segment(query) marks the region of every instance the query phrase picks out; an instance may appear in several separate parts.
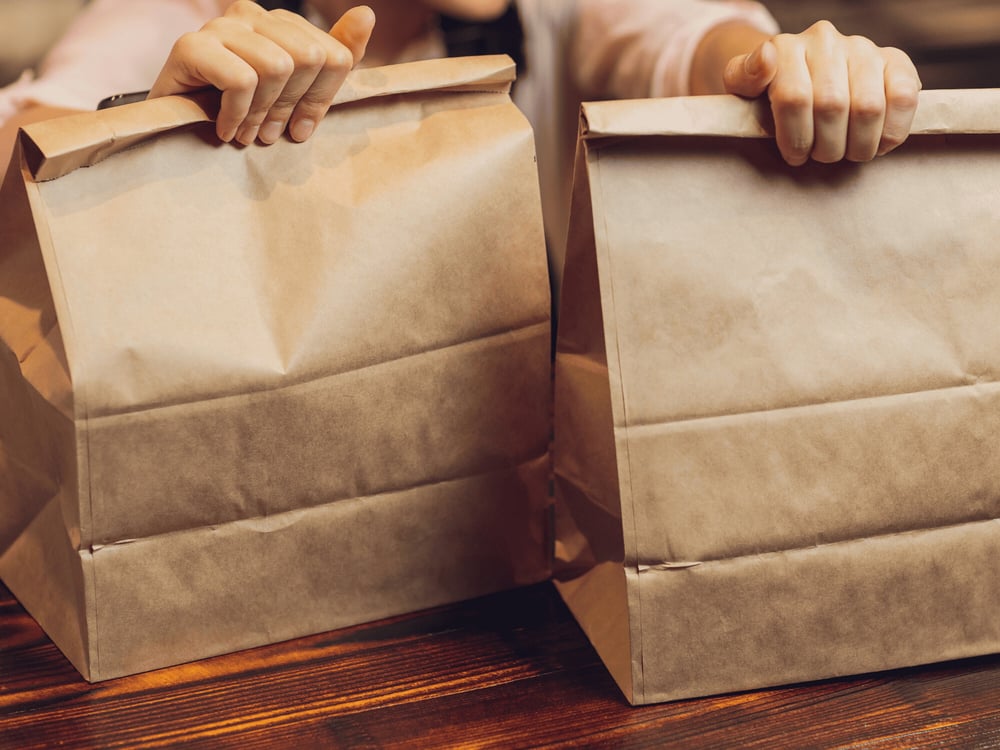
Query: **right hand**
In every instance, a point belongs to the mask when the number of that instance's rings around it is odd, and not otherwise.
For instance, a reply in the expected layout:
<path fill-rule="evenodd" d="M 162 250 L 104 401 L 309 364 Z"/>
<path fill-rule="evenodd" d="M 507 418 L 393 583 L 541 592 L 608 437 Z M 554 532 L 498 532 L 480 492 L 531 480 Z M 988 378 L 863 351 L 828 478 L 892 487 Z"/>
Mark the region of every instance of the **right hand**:
<path fill-rule="evenodd" d="M 283 10 L 267 11 L 249 0 L 236 0 L 222 16 L 207 23 L 201 30 L 184 35 L 176 42 L 149 95 L 150 98 L 188 92 L 211 86 L 223 91 L 216 132 L 221 140 L 251 145 L 256 139 L 265 144 L 275 143 L 286 129 L 295 142 L 309 138 L 327 111 L 349 71 L 362 59 L 376 20 L 373 11 L 365 5 L 350 9 L 326 34 L 300 16 Z"/>
<path fill-rule="evenodd" d="M 898 49 L 879 47 L 866 37 L 842 35 L 830 22 L 821 21 L 799 34 L 782 34 L 763 42 L 750 54 L 733 57 L 726 69 L 723 80 L 729 93 L 752 97 L 767 93 L 774 116 L 778 148 L 790 165 L 801 165 L 810 159 L 826 163 L 847 159 L 858 162 L 869 161 L 894 149 L 907 138 L 917 105 L 921 85 L 918 73 L 910 58 Z"/>

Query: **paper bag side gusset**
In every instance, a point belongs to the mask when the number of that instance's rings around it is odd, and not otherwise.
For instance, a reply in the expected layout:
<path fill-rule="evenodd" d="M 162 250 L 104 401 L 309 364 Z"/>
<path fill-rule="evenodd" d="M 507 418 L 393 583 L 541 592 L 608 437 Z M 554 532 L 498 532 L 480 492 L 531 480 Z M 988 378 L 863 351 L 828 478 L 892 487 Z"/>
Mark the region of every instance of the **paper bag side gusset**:
<path fill-rule="evenodd" d="M 7 172 L 0 195 L 0 231 L 4 232 L 0 244 L 0 349 L 4 356 L 0 385 L 3 419 L 0 428 L 0 460 L 5 464 L 0 474 L 0 501 L 5 509 L 0 530 L 0 556 L 13 540 L 58 492 L 58 477 L 76 476 L 72 396 L 68 367 L 62 351 L 58 325 L 31 210 L 20 154 L 16 152 Z M 78 538 L 80 522 L 75 503 L 64 498 L 66 521 L 70 534 Z"/>
<path fill-rule="evenodd" d="M 18 160 L 11 163 L 0 191 L 0 295 L 0 397 L 3 419 L 0 423 L 0 496 L 6 511 L 0 518 L 0 556 L 58 489 L 49 433 L 46 428 L 49 419 L 39 417 L 45 410 L 39 391 L 24 379 L 21 366 L 42 343 L 54 323 L 54 313 L 37 243 L 30 241 L 35 237 Z"/>
<path fill-rule="evenodd" d="M 593 209 L 590 180 L 579 178 L 587 173 L 585 143 L 578 139 L 566 256 L 561 282 L 558 337 L 554 379 L 555 415 L 553 452 L 556 531 L 552 581 L 628 700 L 633 700 L 633 661 L 642 654 L 633 648 L 641 643 L 640 634 L 630 632 L 639 621 L 630 618 L 630 589 L 626 585 L 625 553 L 622 526 L 627 523 L 620 500 L 617 446 L 615 441 L 604 322 L 601 310 Z"/>
<path fill-rule="evenodd" d="M 32 615 L 47 621 L 62 650 L 83 674 L 88 674 L 90 648 L 85 607 L 86 571 L 77 551 L 81 534 L 79 508 L 76 495 L 76 441 L 70 381 L 40 247 L 28 199 L 27 170 L 18 148 L 9 166 L 0 195 L 0 423 L 0 577 L 22 595 L 21 602 Z"/>
<path fill-rule="evenodd" d="M 1000 648 L 994 614 L 998 592 L 986 577 L 973 575 L 978 559 L 996 553 L 997 480 L 982 471 L 997 437 L 993 385 L 998 347 L 985 334 L 997 312 L 987 289 L 998 275 L 989 239 L 998 219 L 982 195 L 995 195 L 988 160 L 997 139 L 931 141 L 915 137 L 903 151 L 873 165 L 797 171 L 793 189 L 777 163 L 759 185 L 738 183 L 746 175 L 725 160 L 759 166 L 777 158 L 772 145 L 692 138 L 704 120 L 738 122 L 737 137 L 754 139 L 765 130 L 751 104 L 725 99 L 688 101 L 586 105 L 587 122 L 602 132 L 585 140 L 594 210 L 608 348 L 623 505 L 634 510 L 635 524 L 624 524 L 626 559 L 632 557 L 637 577 L 628 576 L 635 659 L 628 699 L 641 703 L 951 658 Z M 936 263 L 932 249 L 873 289 L 844 297 L 859 269 L 871 275 L 873 259 L 893 242 L 809 253 L 808 236 L 833 236 L 853 210 L 844 184 L 825 192 L 828 181 L 863 179 L 873 195 L 893 196 L 908 180 L 889 171 L 910 159 L 911 178 L 948 147 L 954 145 L 958 163 L 940 184 L 941 204 L 954 207 L 940 219 L 981 229 L 955 255 L 956 242 L 939 242 Z M 902 309 L 891 324 L 909 323 L 906 357 L 875 359 L 857 373 L 843 367 L 858 358 L 857 341 L 836 342 L 815 333 L 845 318 L 826 310 L 802 326 L 814 356 L 795 356 L 794 340 L 758 334 L 754 370 L 725 372 L 740 351 L 707 351 L 721 343 L 752 347 L 756 338 L 746 319 L 783 324 L 793 315 L 760 316 L 762 299 L 790 312 L 836 294 L 849 301 L 838 309 L 877 322 L 863 349 L 892 333 L 873 312 L 881 304 Z M 996 132 L 996 92 L 931 92 L 923 97 L 915 132 L 950 131 L 949 118 L 975 134 Z M 785 190 L 804 190 L 833 217 L 776 253 L 773 244 L 751 258 L 724 253 L 747 237 L 770 236 L 752 214 L 796 216 Z M 775 284 L 804 257 L 826 271 L 825 294 L 774 296 Z M 913 223 L 912 193 L 857 226 L 869 229 L 885 218 Z M 921 637 L 910 641 L 901 635 L 913 611 L 920 611 Z M 749 208 L 738 199 L 776 193 L 773 203 Z M 968 612 L 939 594 L 943 588 L 978 607 Z M 969 268 L 962 287 L 944 259 Z M 740 218 L 739 230 L 727 234 L 720 215 Z M 765 644 L 795 643 L 794 658 Z M 643 234 L 650 220 L 667 224 L 666 232 Z M 771 279 L 767 298 L 748 280 Z M 628 137 L 680 131 L 682 139 Z M 703 217 L 686 201 L 693 198 L 716 218 Z M 847 467 L 835 481 L 828 476 L 829 463 Z M 693 321 L 678 320 L 670 304 L 695 316 Z M 694 162 L 710 174 L 701 185 Z M 847 389 L 833 373 L 855 378 Z M 950 304 L 963 288 L 967 304 Z M 688 324 L 690 336 L 669 338 Z M 850 488 L 834 497 L 831 484 Z M 684 283 L 702 294 L 684 295 Z M 719 192 L 718 184 L 741 186 Z"/>
<path fill-rule="evenodd" d="M 78 546 L 98 585 L 86 585 L 86 612 L 101 660 L 80 668 L 90 679 L 101 679 L 441 603 L 548 577 L 548 564 L 541 546 L 546 499 L 550 337 L 548 287 L 530 128 L 505 95 L 512 68 L 503 60 L 502 75 L 460 72 L 455 94 L 470 106 L 420 92 L 343 106 L 309 144 L 222 151 L 200 162 L 217 166 L 235 201 L 256 209 L 232 223 L 265 247 L 293 246 L 315 289 L 280 281 L 289 263 L 265 263 L 236 279 L 231 272 L 248 253 L 226 251 L 226 236 L 204 231 L 215 245 L 155 255 L 198 272 L 139 274 L 144 246 L 157 242 L 156 216 L 128 202 L 163 174 L 190 200 L 194 188 L 169 168 L 186 163 L 199 179 L 197 162 L 174 161 L 175 150 L 212 151 L 196 131 L 183 128 L 92 167 L 35 185 L 64 277 L 55 293 L 67 308 L 70 359 L 81 372 L 77 409 L 87 454 L 87 513 L 96 525 Z M 140 398 L 138 412 L 128 408 L 129 399 L 173 373 L 196 386 L 203 359 L 185 363 L 183 338 L 125 389 L 94 377 L 134 373 L 145 338 L 128 337 L 133 315 L 97 320 L 92 311 L 133 296 L 131 312 L 156 308 L 155 299 L 175 281 L 211 300 L 213 277 L 246 289 L 260 304 L 227 329 L 238 336 L 249 327 L 257 332 L 257 362 L 244 372 L 279 386 L 222 391 L 208 400 Z M 376 228 L 383 237 L 332 254 L 350 260 L 359 286 L 334 294 L 313 282 L 338 276 L 312 243 L 349 232 L 361 239 Z M 344 337 L 328 323 L 365 324 L 364 306 L 382 301 L 392 309 L 370 337 L 350 337 L 362 359 L 331 361 Z M 264 198 L 306 207 L 310 213 L 288 235 L 259 230 Z M 317 186 L 315 175 L 331 175 L 335 183 L 324 207 L 294 200 Z M 348 169 L 352 159 L 374 158 L 382 148 L 387 180 Z M 401 199 L 427 212 L 413 227 L 395 232 Z M 112 211 L 91 234 L 81 231 L 77 213 Z M 137 268 L 135 279 L 100 279 L 100 261 L 119 269 Z M 350 220 L 381 201 L 383 220 L 353 227 Z M 181 501 L 150 489 L 149 476 L 182 490 Z M 213 456 L 223 459 L 226 482 L 205 480 Z M 99 229 L 122 220 L 119 253 Z M 191 311 L 175 305 L 160 321 L 166 331 Z M 94 359 L 95 345 L 120 348 L 125 358 Z M 375 128 L 368 107 L 385 108 L 385 122 Z M 437 234 L 407 253 L 413 235 Z M 133 214 L 140 223 L 130 244 L 127 221 Z M 385 357 L 391 336 L 408 341 Z M 386 72 L 363 71 L 371 87 Z M 484 282 L 495 304 L 481 305 Z M 176 204 L 167 191 L 158 208 Z M 346 298 L 362 312 L 336 306 Z M 507 230 L 511 213 L 525 218 Z M 441 338 L 449 324 L 461 332 Z M 185 623 L 200 622 L 197 637 Z M 452 229 L 464 223 L 468 237 Z M 245 578 L 236 590 L 227 582 Z"/>

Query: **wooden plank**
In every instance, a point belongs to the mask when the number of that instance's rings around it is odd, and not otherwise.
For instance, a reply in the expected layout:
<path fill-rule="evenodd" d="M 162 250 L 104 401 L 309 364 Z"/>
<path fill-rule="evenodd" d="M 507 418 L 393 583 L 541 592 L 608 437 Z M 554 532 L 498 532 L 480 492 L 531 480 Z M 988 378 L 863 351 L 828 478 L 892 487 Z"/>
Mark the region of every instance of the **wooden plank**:
<path fill-rule="evenodd" d="M 551 587 L 543 584 L 478 600 L 92 686 L 83 681 L 5 589 L 0 585 L 0 748 L 164 747 L 183 742 L 186 746 L 219 748 L 322 747 L 556 747 L 677 748 L 855 746 L 883 748 L 1000 746 L 1000 656 L 915 669 L 645 707 L 629 707 Z"/>

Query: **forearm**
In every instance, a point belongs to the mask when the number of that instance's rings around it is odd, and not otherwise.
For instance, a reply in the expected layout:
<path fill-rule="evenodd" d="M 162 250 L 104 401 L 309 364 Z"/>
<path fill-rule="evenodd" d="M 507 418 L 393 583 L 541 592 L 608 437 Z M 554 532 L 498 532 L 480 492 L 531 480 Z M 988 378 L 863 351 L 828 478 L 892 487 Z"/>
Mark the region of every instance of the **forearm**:
<path fill-rule="evenodd" d="M 709 31 L 700 42 L 693 57 L 690 73 L 690 92 L 697 95 L 725 93 L 723 74 L 727 64 L 733 57 L 748 54 L 771 36 L 757 28 L 741 22 L 730 22 L 718 25 Z"/>

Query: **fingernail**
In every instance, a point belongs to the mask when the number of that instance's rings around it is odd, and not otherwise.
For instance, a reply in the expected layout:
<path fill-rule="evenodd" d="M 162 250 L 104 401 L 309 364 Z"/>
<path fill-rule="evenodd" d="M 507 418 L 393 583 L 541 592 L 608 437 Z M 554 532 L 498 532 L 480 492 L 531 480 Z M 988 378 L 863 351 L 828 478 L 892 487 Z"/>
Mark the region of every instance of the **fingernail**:
<path fill-rule="evenodd" d="M 746 57 L 744 65 L 745 71 L 748 75 L 755 76 L 761 72 L 761 60 L 762 56 L 760 47 L 759 47 Z"/>
<path fill-rule="evenodd" d="M 257 136 L 258 130 L 258 126 L 247 126 L 243 125 L 237 130 L 236 140 L 240 143 L 247 146 L 252 145 Z"/>
<path fill-rule="evenodd" d="M 307 119 L 299 119 L 292 123 L 290 130 L 290 134 L 293 140 L 301 142 L 309 138 L 315 130 L 316 126 L 315 120 Z"/>
<path fill-rule="evenodd" d="M 261 128 L 258 134 L 258 138 L 265 144 L 271 144 L 277 141 L 280 137 L 284 129 L 284 123 L 272 120 L 265 123 Z"/>

